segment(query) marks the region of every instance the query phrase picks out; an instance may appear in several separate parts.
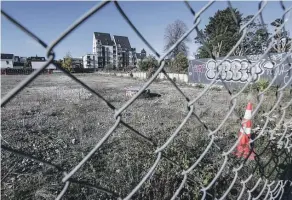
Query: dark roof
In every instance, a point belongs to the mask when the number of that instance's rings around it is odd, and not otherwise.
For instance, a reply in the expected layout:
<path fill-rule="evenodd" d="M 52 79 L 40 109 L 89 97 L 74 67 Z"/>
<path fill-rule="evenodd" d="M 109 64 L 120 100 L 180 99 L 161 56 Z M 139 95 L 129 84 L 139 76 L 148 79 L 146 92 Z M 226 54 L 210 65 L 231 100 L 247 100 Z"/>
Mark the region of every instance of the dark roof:
<path fill-rule="evenodd" d="M 113 46 L 114 44 L 114 43 L 111 38 L 110 34 L 108 33 L 94 32 L 95 38 L 96 39 L 100 40 L 103 46 L 104 45 L 108 45 Z"/>
<path fill-rule="evenodd" d="M 83 59 L 81 58 L 72 58 L 72 64 L 81 63 L 83 63 Z"/>
<path fill-rule="evenodd" d="M 121 48 L 124 48 L 130 50 L 131 48 L 131 47 L 128 37 L 122 36 L 118 36 L 114 35 L 114 38 L 116 43 L 121 45 Z"/>
<path fill-rule="evenodd" d="M 24 63 L 20 62 L 15 62 L 14 61 L 13 66 L 24 66 Z"/>
<path fill-rule="evenodd" d="M 1 59 L 13 59 L 14 55 L 13 54 L 9 54 L 1 53 Z"/>
<path fill-rule="evenodd" d="M 141 59 L 141 53 L 136 53 L 136 55 L 137 59 Z"/>
<path fill-rule="evenodd" d="M 33 61 L 46 61 L 45 57 L 30 57 L 30 60 Z"/>
<path fill-rule="evenodd" d="M 82 60 L 84 59 L 80 58 L 72 58 L 72 62 L 74 60 L 79 60 L 77 61 Z"/>
<path fill-rule="evenodd" d="M 23 61 L 27 60 L 27 57 L 20 57 L 20 61 L 23 60 Z"/>
<path fill-rule="evenodd" d="M 141 53 L 145 53 L 147 52 L 143 49 L 142 48 Z"/>

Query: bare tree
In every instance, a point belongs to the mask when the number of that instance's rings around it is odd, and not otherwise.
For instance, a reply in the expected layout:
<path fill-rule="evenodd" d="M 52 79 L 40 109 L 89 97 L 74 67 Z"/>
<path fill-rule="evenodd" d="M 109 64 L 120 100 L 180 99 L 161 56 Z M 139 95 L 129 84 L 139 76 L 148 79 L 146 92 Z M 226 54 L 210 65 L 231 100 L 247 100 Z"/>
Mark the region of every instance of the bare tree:
<path fill-rule="evenodd" d="M 168 25 L 165 30 L 165 34 L 164 37 L 165 41 L 165 45 L 164 49 L 165 51 L 167 50 L 173 45 L 185 34 L 188 29 L 186 25 L 183 21 L 179 20 L 177 20 L 173 23 Z M 184 54 L 186 57 L 188 54 L 188 49 L 189 49 L 186 44 L 186 42 L 190 42 L 190 39 L 187 37 L 186 39 L 182 41 L 179 45 L 176 46 L 169 56 L 171 58 L 173 58 L 177 56 L 180 52 Z"/>

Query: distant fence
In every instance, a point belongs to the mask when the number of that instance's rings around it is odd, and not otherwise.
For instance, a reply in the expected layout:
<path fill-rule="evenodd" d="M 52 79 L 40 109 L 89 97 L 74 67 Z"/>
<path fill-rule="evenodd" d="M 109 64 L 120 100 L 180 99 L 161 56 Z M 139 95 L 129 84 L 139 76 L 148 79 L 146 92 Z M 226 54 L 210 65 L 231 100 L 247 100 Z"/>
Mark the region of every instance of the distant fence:
<path fill-rule="evenodd" d="M 19 69 L 7 68 L 5 69 L 1 69 L 1 75 L 28 75 L 32 73 L 32 72 L 36 70 L 34 69 Z M 50 74 L 54 71 L 52 70 L 48 69 L 50 70 L 44 70 L 43 73 L 48 73 Z"/>
<path fill-rule="evenodd" d="M 188 83 L 188 75 L 186 74 L 168 73 L 169 78 L 176 81 L 177 82 L 184 83 Z M 122 77 L 131 77 L 131 74 L 129 73 L 123 73 L 117 72 L 119 73 L 111 72 L 98 72 L 98 74 L 105 75 L 115 76 Z M 132 72 L 133 78 L 142 79 L 146 79 L 147 77 L 147 73 L 145 72 Z M 159 73 L 159 74 L 156 79 L 161 80 L 166 80 L 167 78 L 163 73 Z"/>
<path fill-rule="evenodd" d="M 23 69 L 9 68 L 4 68 L 6 69 L 1 69 L 1 75 L 28 75 L 32 73 L 32 72 L 36 70 L 37 69 L 30 69 L 32 68 L 27 69 Z M 94 71 L 94 69 L 88 68 L 77 68 L 72 70 L 72 73 L 93 73 Z M 46 69 L 41 73 L 45 74 L 49 74 L 61 72 L 63 71 L 51 69 Z"/>
<path fill-rule="evenodd" d="M 72 69 L 72 73 L 92 73 L 96 70 L 93 68 L 83 68 L 79 67 L 81 68 L 74 68 Z"/>

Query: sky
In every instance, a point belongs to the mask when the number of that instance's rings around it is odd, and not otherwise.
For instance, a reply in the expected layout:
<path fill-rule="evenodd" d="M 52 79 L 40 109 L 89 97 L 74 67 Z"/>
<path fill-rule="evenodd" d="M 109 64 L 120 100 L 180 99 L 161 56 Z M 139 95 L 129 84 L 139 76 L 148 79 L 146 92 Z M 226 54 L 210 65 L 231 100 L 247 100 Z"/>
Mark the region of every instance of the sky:
<path fill-rule="evenodd" d="M 50 44 L 57 38 L 72 24 L 95 5 L 101 3 L 97 1 L 28 1 L 1 1 L 1 9 L 7 13 L 47 43 Z M 156 51 L 163 55 L 165 42 L 164 38 L 165 28 L 176 20 L 181 20 L 186 24 L 188 28 L 192 28 L 194 18 L 190 11 L 182 1 L 119 1 L 120 5 L 132 22 Z M 144 48 L 149 53 L 153 54 L 125 21 L 113 3 L 110 3 L 88 19 L 56 46 L 54 50 L 57 59 L 63 58 L 69 51 L 73 57 L 80 57 L 88 53 L 92 53 L 92 48 L 93 32 L 105 32 L 114 35 L 128 36 L 131 45 L 138 53 Z M 20 56 L 46 56 L 46 50 L 4 17 L 1 15 L 1 53 L 10 53 Z M 278 1 L 269 1 L 263 12 L 264 22 L 269 24 L 277 18 L 281 18 L 284 13 Z M 226 1 L 219 1 L 212 4 L 201 16 L 201 22 L 198 28 L 203 29 L 217 10 L 225 9 L 228 5 Z M 232 6 L 240 11 L 245 16 L 255 14 L 258 9 L 258 5 L 259 1 L 232 1 Z M 191 42 L 187 43 L 189 50 L 189 55 L 193 55 L 199 46 L 193 42 L 197 34 L 193 31 L 190 35 Z M 209 2 L 206 1 L 190 1 L 192 8 L 197 12 Z M 292 36 L 292 15 L 290 15 L 286 28 Z M 284 5 L 288 8 L 292 6 L 292 1 L 284 1 Z"/>

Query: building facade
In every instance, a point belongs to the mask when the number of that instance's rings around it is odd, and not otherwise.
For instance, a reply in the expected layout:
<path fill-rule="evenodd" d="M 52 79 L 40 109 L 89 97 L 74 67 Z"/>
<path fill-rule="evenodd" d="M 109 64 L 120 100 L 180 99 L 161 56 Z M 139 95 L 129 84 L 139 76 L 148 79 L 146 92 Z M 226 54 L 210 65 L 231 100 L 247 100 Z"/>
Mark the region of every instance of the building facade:
<path fill-rule="evenodd" d="M 115 45 L 116 43 L 117 49 L 116 48 L 117 56 L 117 65 L 118 69 L 122 69 L 127 67 L 131 67 L 133 66 L 132 57 L 133 57 L 132 50 L 128 37 L 122 36 L 120 36 L 114 35 L 113 38 Z"/>
<path fill-rule="evenodd" d="M 137 62 L 136 53 L 136 49 L 131 47 L 128 37 L 124 36 L 120 36 L 114 35 L 113 37 L 108 33 L 94 32 L 93 35 L 93 54 L 91 55 L 96 55 L 96 60 L 97 62 L 96 67 L 99 68 L 104 68 L 109 66 L 114 68 L 121 69 L 129 67 L 136 67 Z"/>
<path fill-rule="evenodd" d="M 83 56 L 82 61 L 83 59 L 83 68 L 88 69 L 93 69 L 93 70 L 98 68 L 101 67 L 98 62 L 101 60 L 98 60 L 98 55 L 96 54 L 85 54 L 87 55 Z"/>
<path fill-rule="evenodd" d="M 115 47 L 114 42 L 113 42 L 109 33 L 94 32 L 93 37 L 93 55 L 97 55 L 95 56 L 95 60 L 97 61 L 96 67 L 99 68 L 103 68 L 109 65 L 113 65 L 114 64 L 113 59 L 113 52 Z"/>
<path fill-rule="evenodd" d="M 72 58 L 72 69 L 78 69 L 83 68 L 83 58 Z"/>
<path fill-rule="evenodd" d="M 17 69 L 21 69 L 25 67 L 24 66 L 25 63 L 23 59 L 20 59 L 22 58 L 18 56 L 14 56 L 13 68 Z"/>
<path fill-rule="evenodd" d="M 1 53 L 1 68 L 5 69 L 6 68 L 13 68 L 14 58 L 14 54 L 9 54 Z"/>

